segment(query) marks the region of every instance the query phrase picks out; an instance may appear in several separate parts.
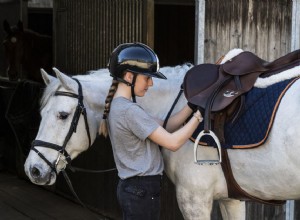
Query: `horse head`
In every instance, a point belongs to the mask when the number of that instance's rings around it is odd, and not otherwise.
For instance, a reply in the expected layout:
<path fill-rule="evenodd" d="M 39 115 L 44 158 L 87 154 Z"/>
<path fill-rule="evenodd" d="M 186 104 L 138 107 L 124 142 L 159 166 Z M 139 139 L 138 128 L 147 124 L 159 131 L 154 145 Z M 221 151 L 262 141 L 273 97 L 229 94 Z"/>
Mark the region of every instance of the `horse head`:
<path fill-rule="evenodd" d="M 40 74 L 40 68 L 50 71 L 52 66 L 52 37 L 46 35 L 42 35 L 38 33 L 28 29 L 23 29 L 23 24 L 20 20 L 15 26 L 12 26 L 12 28 L 6 20 L 3 23 L 3 27 L 7 35 L 6 36 L 3 42 L 5 53 L 5 57 L 7 65 L 7 69 L 6 73 L 10 80 L 14 81 L 20 79 L 27 79 L 41 83 L 43 83 L 43 80 Z"/>
<path fill-rule="evenodd" d="M 3 43 L 4 47 L 5 57 L 7 68 L 6 73 L 10 80 L 14 81 L 18 79 L 21 71 L 21 67 L 24 54 L 23 43 L 24 31 L 23 26 L 23 22 L 19 21 L 16 26 L 10 26 L 8 22 L 4 19 L 3 26 L 4 30 L 7 34 L 4 39 Z"/>
<path fill-rule="evenodd" d="M 92 102 L 90 97 L 94 94 L 86 95 L 92 92 L 90 86 L 94 82 L 88 81 L 82 82 L 74 77 L 74 79 L 60 72 L 58 69 L 54 68 L 57 78 L 50 76 L 43 70 L 41 71 L 44 81 L 47 86 L 41 101 L 41 114 L 42 118 L 36 139 L 33 141 L 31 150 L 25 163 L 25 172 L 32 182 L 39 185 L 52 185 L 56 180 L 56 175 L 60 172 L 65 169 L 68 164 L 80 153 L 88 149 L 95 139 L 97 133 L 99 120 L 102 116 L 100 106 Z M 97 90 L 92 91 L 97 93 Z M 103 100 L 105 95 L 103 93 Z"/>

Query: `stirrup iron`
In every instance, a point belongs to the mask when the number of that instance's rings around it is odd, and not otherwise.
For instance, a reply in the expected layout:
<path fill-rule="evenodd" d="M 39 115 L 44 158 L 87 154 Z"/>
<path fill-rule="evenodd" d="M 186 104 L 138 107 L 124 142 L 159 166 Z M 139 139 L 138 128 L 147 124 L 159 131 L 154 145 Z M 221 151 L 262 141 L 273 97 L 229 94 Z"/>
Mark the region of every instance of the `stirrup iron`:
<path fill-rule="evenodd" d="M 194 162 L 199 165 L 217 165 L 221 163 L 222 162 L 221 151 L 221 146 L 220 142 L 218 138 L 213 131 L 210 130 L 206 131 L 202 130 L 198 135 L 194 143 Z M 198 160 L 197 157 L 197 150 L 199 146 L 198 145 L 201 138 L 206 135 L 211 136 L 217 145 L 218 152 L 219 158 L 219 160 Z"/>

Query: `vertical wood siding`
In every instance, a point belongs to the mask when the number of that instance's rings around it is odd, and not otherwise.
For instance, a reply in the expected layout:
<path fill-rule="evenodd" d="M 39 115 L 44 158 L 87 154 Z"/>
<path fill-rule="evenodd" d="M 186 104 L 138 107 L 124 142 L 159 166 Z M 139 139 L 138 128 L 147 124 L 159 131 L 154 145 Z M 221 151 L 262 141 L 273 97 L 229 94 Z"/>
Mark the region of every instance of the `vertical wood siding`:
<path fill-rule="evenodd" d="M 288 0 L 266 0 L 262 1 L 258 0 L 225 0 L 206 0 L 205 43 L 205 58 L 206 62 L 214 62 L 223 54 L 234 48 L 241 48 L 253 52 L 262 58 L 269 61 L 276 59 L 290 51 L 291 25 L 292 1 Z"/>
<path fill-rule="evenodd" d="M 60 0 L 54 2 L 54 17 L 55 65 L 65 71 L 74 74 L 82 73 L 88 70 L 102 68 L 106 67 L 110 53 L 118 44 L 126 42 L 146 42 L 149 37 L 147 34 L 147 17 L 146 15 L 152 11 L 147 11 L 147 1 L 139 0 L 103 0 L 99 1 L 89 0 Z"/>

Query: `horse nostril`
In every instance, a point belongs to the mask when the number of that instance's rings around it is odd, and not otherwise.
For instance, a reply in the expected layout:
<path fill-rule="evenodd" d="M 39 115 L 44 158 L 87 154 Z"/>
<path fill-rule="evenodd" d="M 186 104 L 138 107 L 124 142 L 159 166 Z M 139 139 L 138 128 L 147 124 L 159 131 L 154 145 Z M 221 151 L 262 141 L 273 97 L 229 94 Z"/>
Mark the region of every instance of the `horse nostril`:
<path fill-rule="evenodd" d="M 35 167 L 34 166 L 31 170 L 31 173 L 34 178 L 36 178 L 40 177 L 40 173 L 39 169 L 38 169 Z"/>

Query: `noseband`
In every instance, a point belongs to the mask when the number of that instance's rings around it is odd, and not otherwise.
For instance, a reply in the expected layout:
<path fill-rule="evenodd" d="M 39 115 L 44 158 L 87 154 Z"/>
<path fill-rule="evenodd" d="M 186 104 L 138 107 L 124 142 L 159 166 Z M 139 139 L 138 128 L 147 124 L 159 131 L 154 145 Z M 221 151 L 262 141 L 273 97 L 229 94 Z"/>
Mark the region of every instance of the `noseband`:
<path fill-rule="evenodd" d="M 67 96 L 69 97 L 78 99 L 78 104 L 75 111 L 69 130 L 62 146 L 48 142 L 47 142 L 40 140 L 34 140 L 31 145 L 31 150 L 35 151 L 40 157 L 42 159 L 47 163 L 52 170 L 53 172 L 58 173 L 57 166 L 60 161 L 62 161 L 65 165 L 60 171 L 65 169 L 67 165 L 71 163 L 71 158 L 69 154 L 65 149 L 68 142 L 73 134 L 74 133 L 76 133 L 78 122 L 82 113 L 83 117 L 84 115 L 85 126 L 87 134 L 89 141 L 89 148 L 91 145 L 91 139 L 90 134 L 87 117 L 86 110 L 84 106 L 83 101 L 82 87 L 80 83 L 77 79 L 73 78 L 72 79 L 76 81 L 78 85 L 78 95 L 73 93 L 67 92 L 57 91 L 53 94 L 56 96 Z M 57 150 L 59 154 L 57 159 L 56 160 L 53 164 L 40 152 L 36 149 L 37 145 L 39 147 L 43 147 L 52 149 Z"/>

